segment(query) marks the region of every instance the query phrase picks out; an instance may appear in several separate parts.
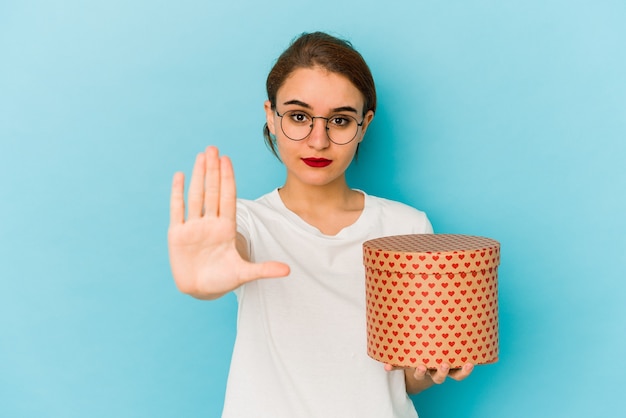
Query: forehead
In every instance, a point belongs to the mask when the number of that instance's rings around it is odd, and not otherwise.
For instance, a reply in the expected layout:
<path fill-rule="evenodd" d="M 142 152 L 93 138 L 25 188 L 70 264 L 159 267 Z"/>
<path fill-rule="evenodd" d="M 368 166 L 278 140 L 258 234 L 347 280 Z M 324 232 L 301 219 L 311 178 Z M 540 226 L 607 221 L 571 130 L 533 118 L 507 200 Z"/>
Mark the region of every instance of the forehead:
<path fill-rule="evenodd" d="M 294 70 L 277 91 L 277 104 L 280 105 L 287 102 L 296 100 L 308 104 L 312 109 L 321 111 L 344 107 L 352 107 L 356 109 L 362 110 L 364 103 L 364 99 L 362 94 L 347 77 L 327 70 L 319 67 L 301 68 Z"/>

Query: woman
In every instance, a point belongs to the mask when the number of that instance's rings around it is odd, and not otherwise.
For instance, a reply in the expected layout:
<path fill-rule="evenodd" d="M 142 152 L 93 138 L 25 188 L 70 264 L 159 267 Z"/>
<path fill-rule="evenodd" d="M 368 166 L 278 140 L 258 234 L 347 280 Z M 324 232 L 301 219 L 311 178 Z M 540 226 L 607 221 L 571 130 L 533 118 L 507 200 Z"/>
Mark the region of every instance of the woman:
<path fill-rule="evenodd" d="M 322 33 L 303 34 L 280 56 L 267 79 L 265 138 L 271 149 L 287 168 L 284 185 L 254 201 L 237 200 L 231 161 L 212 146 L 197 157 L 189 187 L 187 220 L 184 215 L 183 174 L 175 174 L 172 191 L 169 237 L 170 260 L 176 285 L 183 292 L 201 299 L 214 299 L 234 290 L 238 299 L 238 330 L 231 364 L 223 417 L 417 417 L 408 393 L 416 393 L 450 377 L 459 381 L 471 374 L 472 364 L 451 372 L 445 363 L 432 372 L 422 365 L 414 369 L 398 370 L 370 359 L 366 353 L 364 272 L 362 262 L 362 242 L 379 236 L 433 232 L 425 213 L 399 203 L 371 196 L 348 186 L 345 174 L 375 114 L 376 94 L 371 72 L 360 54 L 347 42 Z"/>

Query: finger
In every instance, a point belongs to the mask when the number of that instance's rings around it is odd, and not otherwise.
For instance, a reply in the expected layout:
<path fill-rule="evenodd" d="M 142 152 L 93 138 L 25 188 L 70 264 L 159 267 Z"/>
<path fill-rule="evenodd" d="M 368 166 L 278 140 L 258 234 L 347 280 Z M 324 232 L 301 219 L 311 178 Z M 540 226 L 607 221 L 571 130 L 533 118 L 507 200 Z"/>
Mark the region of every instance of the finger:
<path fill-rule="evenodd" d="M 290 274 L 290 269 L 287 264 L 273 261 L 268 262 L 258 263 L 248 263 L 248 270 L 243 275 L 243 283 L 259 279 L 284 277 Z"/>
<path fill-rule="evenodd" d="M 448 364 L 446 363 L 442 363 L 434 372 L 430 372 L 431 379 L 432 379 L 435 384 L 439 384 L 443 383 L 446 379 L 448 375 L 450 368 Z"/>
<path fill-rule="evenodd" d="M 206 150 L 205 155 L 206 161 L 204 181 L 204 214 L 208 216 L 218 216 L 219 210 L 220 186 L 220 162 L 217 147 L 209 146 Z"/>
<path fill-rule="evenodd" d="M 425 365 L 420 365 L 416 367 L 413 375 L 416 380 L 422 380 L 428 377 L 429 378 L 430 376 L 429 371 Z"/>
<path fill-rule="evenodd" d="M 448 376 L 453 379 L 459 381 L 463 380 L 469 376 L 472 372 L 474 368 L 474 365 L 470 363 L 466 363 L 468 364 L 463 365 L 463 367 L 459 369 L 451 371 Z"/>
<path fill-rule="evenodd" d="M 219 216 L 234 221 L 236 220 L 236 185 L 234 177 L 234 172 L 231 161 L 227 156 L 222 156 L 220 160 L 220 166 L 221 170 L 220 175 L 220 184 L 219 207 Z"/>
<path fill-rule="evenodd" d="M 392 365 L 388 364 L 384 364 L 384 370 L 388 372 L 396 370 L 400 369 Z"/>
<path fill-rule="evenodd" d="M 205 157 L 203 154 L 199 154 L 196 159 L 192 173 L 192 176 L 190 182 L 188 194 L 188 219 L 197 219 L 202 215 L 204 190 L 203 183 L 205 168 Z"/>
<path fill-rule="evenodd" d="M 176 172 L 173 178 L 170 200 L 170 224 L 171 226 L 184 223 L 184 213 L 185 209 L 184 200 L 184 174 L 180 172 Z"/>
<path fill-rule="evenodd" d="M 258 277 L 265 278 L 284 277 L 290 275 L 290 268 L 287 264 L 279 262 L 271 261 L 257 264 L 258 268 Z"/>

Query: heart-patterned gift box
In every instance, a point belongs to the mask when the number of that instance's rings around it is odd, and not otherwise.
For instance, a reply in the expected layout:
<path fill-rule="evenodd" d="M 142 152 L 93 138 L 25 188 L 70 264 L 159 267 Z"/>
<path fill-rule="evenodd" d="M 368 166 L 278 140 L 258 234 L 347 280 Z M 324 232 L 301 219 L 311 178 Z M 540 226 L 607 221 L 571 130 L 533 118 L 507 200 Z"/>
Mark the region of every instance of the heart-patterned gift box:
<path fill-rule="evenodd" d="M 498 315 L 498 268 L 500 260 L 500 246 L 498 242 L 489 238 L 463 235 L 441 234 L 415 234 L 383 237 L 367 241 L 363 244 L 363 257 L 366 273 L 367 348 L 369 356 L 379 361 L 396 366 L 413 367 L 423 364 L 432 369 L 443 361 L 455 369 L 466 363 L 483 364 L 497 361 L 499 352 Z"/>

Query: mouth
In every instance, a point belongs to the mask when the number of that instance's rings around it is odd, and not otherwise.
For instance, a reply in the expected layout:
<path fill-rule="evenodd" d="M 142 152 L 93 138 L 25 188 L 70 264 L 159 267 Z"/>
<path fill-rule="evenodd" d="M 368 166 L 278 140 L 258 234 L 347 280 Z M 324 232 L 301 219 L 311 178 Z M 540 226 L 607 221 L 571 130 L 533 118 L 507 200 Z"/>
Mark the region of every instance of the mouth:
<path fill-rule="evenodd" d="M 320 168 L 325 167 L 331 164 L 333 160 L 330 160 L 322 158 L 302 158 L 302 161 L 306 164 L 311 167 Z"/>

